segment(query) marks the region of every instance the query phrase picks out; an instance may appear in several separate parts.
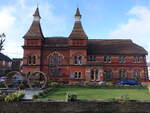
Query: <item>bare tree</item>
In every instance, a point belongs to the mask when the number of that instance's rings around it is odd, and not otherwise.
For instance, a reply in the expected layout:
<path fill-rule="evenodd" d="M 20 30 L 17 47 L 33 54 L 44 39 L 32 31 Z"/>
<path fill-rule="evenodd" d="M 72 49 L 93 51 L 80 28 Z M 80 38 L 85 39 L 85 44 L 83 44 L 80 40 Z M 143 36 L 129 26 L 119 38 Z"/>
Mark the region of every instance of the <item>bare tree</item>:
<path fill-rule="evenodd" d="M 6 35 L 4 33 L 0 34 L 0 54 L 2 50 L 5 50 L 3 48 L 5 40 Z"/>

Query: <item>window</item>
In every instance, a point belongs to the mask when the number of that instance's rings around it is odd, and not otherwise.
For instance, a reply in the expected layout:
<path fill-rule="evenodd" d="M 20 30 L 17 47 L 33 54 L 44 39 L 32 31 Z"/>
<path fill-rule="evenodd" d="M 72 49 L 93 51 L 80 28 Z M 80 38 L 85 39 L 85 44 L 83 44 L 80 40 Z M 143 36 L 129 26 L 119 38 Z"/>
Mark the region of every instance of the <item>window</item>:
<path fill-rule="evenodd" d="M 82 63 L 82 56 L 75 56 L 74 59 L 74 64 L 81 65 Z"/>
<path fill-rule="evenodd" d="M 82 77 L 81 72 L 75 72 L 75 79 L 81 79 Z"/>
<path fill-rule="evenodd" d="M 119 56 L 119 63 L 125 63 L 125 56 Z"/>
<path fill-rule="evenodd" d="M 6 64 L 6 62 L 4 61 L 2 61 L 2 65 L 5 66 Z"/>
<path fill-rule="evenodd" d="M 91 70 L 91 80 L 94 80 L 94 70 Z"/>
<path fill-rule="evenodd" d="M 54 56 L 50 56 L 50 65 L 53 66 L 60 65 L 61 60 L 60 62 L 60 56 L 57 54 L 52 55 Z"/>
<path fill-rule="evenodd" d="M 111 56 L 104 56 L 104 62 L 107 63 L 111 63 Z"/>
<path fill-rule="evenodd" d="M 110 70 L 104 70 L 104 80 L 106 80 L 107 81 L 112 79 L 112 71 Z"/>
<path fill-rule="evenodd" d="M 140 78 L 140 70 L 134 70 L 133 73 L 133 78 L 137 80 L 141 79 Z"/>
<path fill-rule="evenodd" d="M 34 56 L 28 56 L 28 64 L 35 64 L 36 62 L 36 57 Z"/>
<path fill-rule="evenodd" d="M 12 63 L 12 62 L 9 61 L 8 63 L 8 67 L 11 67 Z"/>
<path fill-rule="evenodd" d="M 92 81 L 99 80 L 98 71 L 97 69 L 92 69 L 91 72 L 91 76 L 90 74 L 91 78 Z"/>
<path fill-rule="evenodd" d="M 140 58 L 142 57 L 138 56 L 134 56 L 133 58 L 133 62 L 136 63 L 140 63 Z"/>
<path fill-rule="evenodd" d="M 50 68 L 50 72 L 52 76 L 59 76 L 60 74 L 60 72 L 61 68 L 60 70 L 59 66 L 61 62 L 61 58 L 59 54 L 55 53 L 54 54 L 50 56 L 49 60 Z"/>
<path fill-rule="evenodd" d="M 125 72 L 127 71 L 123 70 L 119 70 L 119 75 L 121 79 L 126 77 Z"/>
<path fill-rule="evenodd" d="M 89 56 L 88 59 L 88 61 L 96 61 L 96 56 Z"/>

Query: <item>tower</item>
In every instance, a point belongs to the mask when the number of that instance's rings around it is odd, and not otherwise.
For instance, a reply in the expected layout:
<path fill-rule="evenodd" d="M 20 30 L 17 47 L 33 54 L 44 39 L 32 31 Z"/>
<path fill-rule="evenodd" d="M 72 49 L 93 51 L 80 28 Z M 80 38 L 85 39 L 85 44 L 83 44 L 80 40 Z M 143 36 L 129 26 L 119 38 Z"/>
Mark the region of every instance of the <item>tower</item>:
<path fill-rule="evenodd" d="M 85 65 L 87 61 L 87 46 L 88 38 L 82 26 L 81 20 L 82 14 L 81 16 L 79 8 L 77 8 L 75 16 L 75 21 L 72 32 L 71 33 L 69 36 L 69 40 L 70 56 L 70 66 L 71 64 L 70 70 L 70 74 L 77 74 L 78 78 L 80 78 L 84 79 L 85 77 L 85 67 L 82 65 Z"/>
<path fill-rule="evenodd" d="M 28 73 L 36 71 L 41 71 L 42 55 L 42 43 L 44 39 L 44 38 L 41 27 L 40 21 L 41 17 L 40 16 L 39 9 L 37 6 L 35 13 L 33 15 L 33 21 L 28 31 L 24 36 L 23 39 L 24 37 L 24 44 L 23 49 L 24 49 L 23 66 L 23 71 L 26 73 Z"/>

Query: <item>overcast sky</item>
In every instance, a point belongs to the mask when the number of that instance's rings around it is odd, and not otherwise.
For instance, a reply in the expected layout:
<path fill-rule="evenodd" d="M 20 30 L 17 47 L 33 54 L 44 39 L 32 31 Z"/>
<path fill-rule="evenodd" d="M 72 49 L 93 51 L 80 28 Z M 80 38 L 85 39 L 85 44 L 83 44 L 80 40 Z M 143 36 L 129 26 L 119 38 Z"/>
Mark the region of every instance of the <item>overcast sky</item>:
<path fill-rule="evenodd" d="M 89 37 L 89 39 L 95 38 L 100 39 L 132 39 L 136 43 L 142 46 L 150 53 L 150 0 L 1 0 L 0 5 L 0 33 L 6 33 L 6 40 L 3 53 L 4 53 L 12 58 L 18 58 L 23 56 L 23 50 L 21 46 L 23 45 L 23 38 L 22 38 L 29 28 L 32 22 L 33 18 L 32 16 L 37 6 L 37 1 L 38 1 L 41 17 L 42 17 L 41 22 L 43 33 L 45 37 L 56 36 L 68 36 L 72 29 L 74 21 L 74 16 L 77 6 L 79 7 L 82 15 L 82 21 L 85 31 Z"/>

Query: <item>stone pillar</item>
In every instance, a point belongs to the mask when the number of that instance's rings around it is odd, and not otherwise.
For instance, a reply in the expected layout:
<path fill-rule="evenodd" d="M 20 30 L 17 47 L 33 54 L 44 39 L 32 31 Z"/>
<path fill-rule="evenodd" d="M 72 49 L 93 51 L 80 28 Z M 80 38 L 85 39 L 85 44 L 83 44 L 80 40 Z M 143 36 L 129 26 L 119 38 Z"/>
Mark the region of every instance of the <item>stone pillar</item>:
<path fill-rule="evenodd" d="M 90 77 L 90 69 L 88 69 L 87 68 L 85 77 L 86 81 L 90 81 L 91 80 Z"/>
<path fill-rule="evenodd" d="M 100 77 L 100 81 L 104 81 L 104 75 L 103 70 L 100 70 L 99 73 Z"/>

